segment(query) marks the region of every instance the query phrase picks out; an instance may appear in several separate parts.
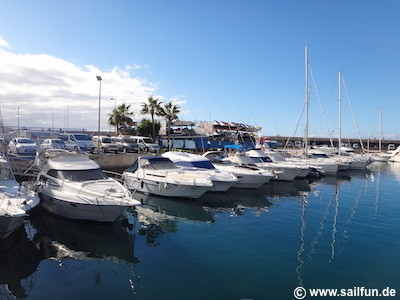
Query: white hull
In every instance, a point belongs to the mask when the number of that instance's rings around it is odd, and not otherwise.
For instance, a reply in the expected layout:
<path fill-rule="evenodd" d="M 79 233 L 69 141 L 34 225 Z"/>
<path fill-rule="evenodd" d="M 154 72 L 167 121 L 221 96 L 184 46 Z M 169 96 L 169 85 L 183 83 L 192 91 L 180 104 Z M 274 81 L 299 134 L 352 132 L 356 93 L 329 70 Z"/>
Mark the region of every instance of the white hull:
<path fill-rule="evenodd" d="M 316 169 L 320 168 L 324 171 L 326 175 L 333 175 L 337 174 L 337 173 L 339 169 L 339 165 L 337 164 L 322 164 L 324 163 L 318 164 L 318 163 L 314 165 L 318 168 Z"/>
<path fill-rule="evenodd" d="M 293 181 L 297 176 L 299 172 L 299 169 L 295 168 L 292 168 L 278 167 L 277 170 L 283 171 L 284 172 L 279 172 L 276 177 L 271 180 L 282 181 Z"/>
<path fill-rule="evenodd" d="M 375 161 L 380 162 L 388 162 L 390 158 L 390 156 L 374 156 L 371 158 Z"/>
<path fill-rule="evenodd" d="M 23 225 L 24 216 L 18 217 L 13 217 L 1 216 L 0 219 L 0 239 L 4 239 L 11 235 L 13 233 Z"/>
<path fill-rule="evenodd" d="M 400 162 L 400 156 L 396 155 L 392 156 L 389 160 L 391 162 Z"/>
<path fill-rule="evenodd" d="M 112 205 L 96 205 L 95 202 L 86 204 L 82 203 L 72 202 L 65 199 L 61 199 L 61 197 L 57 197 L 46 195 L 42 193 L 42 206 L 51 213 L 63 217 L 71 219 L 82 220 L 94 221 L 101 222 L 113 222 L 130 206 Z"/>
<path fill-rule="evenodd" d="M 235 188 L 243 188 L 256 189 L 260 187 L 268 182 L 272 179 L 272 176 L 249 175 L 244 175 L 240 178 L 238 178 L 238 182 L 237 182 L 232 186 Z"/>
<path fill-rule="evenodd" d="M 153 181 L 147 180 L 141 180 L 134 177 L 129 176 L 125 176 L 125 186 L 133 191 L 139 191 L 144 193 L 168 197 L 194 198 L 198 198 L 206 192 L 212 188 L 209 186 L 182 185 L 173 184 L 169 183 L 157 183 Z"/>
<path fill-rule="evenodd" d="M 210 189 L 209 187 L 209 191 L 221 192 L 225 192 L 234 185 L 236 181 L 214 181 L 214 180 L 212 181 L 213 185 Z"/>
<path fill-rule="evenodd" d="M 367 166 L 369 163 L 369 161 L 352 161 L 349 166 L 349 169 L 352 170 L 365 170 Z"/>

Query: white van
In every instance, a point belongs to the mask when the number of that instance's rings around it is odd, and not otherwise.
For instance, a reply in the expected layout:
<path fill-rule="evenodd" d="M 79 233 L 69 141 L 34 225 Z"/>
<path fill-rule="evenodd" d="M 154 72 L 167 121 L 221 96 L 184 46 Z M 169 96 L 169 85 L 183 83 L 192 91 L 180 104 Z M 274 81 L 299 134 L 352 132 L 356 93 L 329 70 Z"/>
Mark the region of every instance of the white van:
<path fill-rule="evenodd" d="M 113 152 L 118 153 L 119 148 L 117 144 L 113 142 L 109 136 L 103 136 L 97 137 L 99 136 L 94 136 L 93 135 L 92 140 L 97 151 L 98 146 L 99 148 L 98 152 L 102 152 L 104 153 L 109 152 Z"/>
<path fill-rule="evenodd" d="M 75 151 L 79 150 L 93 152 L 94 148 L 95 148 L 91 138 L 89 135 L 85 134 L 66 133 L 64 134 L 59 134 L 59 138 L 64 141 L 64 142 L 66 146 L 67 150 L 71 150 Z"/>
<path fill-rule="evenodd" d="M 159 152 L 159 145 L 154 142 L 152 138 L 148 137 L 138 136 L 131 136 L 131 140 L 132 139 L 137 143 L 140 150 L 141 151 L 155 152 Z"/>

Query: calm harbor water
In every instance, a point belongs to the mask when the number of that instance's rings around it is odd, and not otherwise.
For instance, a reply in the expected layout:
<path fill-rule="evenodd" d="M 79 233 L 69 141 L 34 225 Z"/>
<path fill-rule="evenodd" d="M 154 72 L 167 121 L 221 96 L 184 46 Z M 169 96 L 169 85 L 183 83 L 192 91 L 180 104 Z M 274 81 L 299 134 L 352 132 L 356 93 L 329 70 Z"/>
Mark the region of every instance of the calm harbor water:
<path fill-rule="evenodd" d="M 40 299 L 288 299 L 294 299 L 293 290 L 300 285 L 306 288 L 394 288 L 400 293 L 399 269 L 400 265 L 400 164 L 374 163 L 368 172 L 346 172 L 334 177 L 328 177 L 312 182 L 302 181 L 269 183 L 258 190 L 242 190 L 232 189 L 223 194 L 207 194 L 198 200 L 182 201 L 138 194 L 144 205 L 128 213 L 125 218 L 112 225 L 80 223 L 58 218 L 37 209 L 26 221 L 25 228 L 5 243 L 0 243 L 0 299 L 17 298 Z"/>

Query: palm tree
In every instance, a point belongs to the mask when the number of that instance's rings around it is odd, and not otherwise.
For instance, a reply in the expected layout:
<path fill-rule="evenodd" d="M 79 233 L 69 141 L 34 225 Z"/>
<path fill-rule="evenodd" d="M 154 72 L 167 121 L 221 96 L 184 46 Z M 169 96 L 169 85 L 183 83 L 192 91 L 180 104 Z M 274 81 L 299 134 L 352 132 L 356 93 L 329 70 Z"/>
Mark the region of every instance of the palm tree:
<path fill-rule="evenodd" d="M 162 105 L 160 115 L 166 118 L 166 123 L 167 136 L 168 144 L 168 152 L 170 149 L 170 142 L 169 144 L 170 136 L 170 129 L 171 125 L 174 120 L 178 119 L 178 114 L 180 113 L 180 109 L 179 105 L 174 105 L 171 101 L 167 103 L 162 103 Z"/>
<path fill-rule="evenodd" d="M 115 108 L 114 108 L 111 114 L 107 114 L 109 115 L 108 123 L 113 126 L 117 126 L 117 134 L 118 132 L 118 127 L 121 126 L 126 126 L 133 121 L 131 117 L 135 114 L 134 113 L 129 111 L 130 109 L 130 105 L 122 104 Z"/>
<path fill-rule="evenodd" d="M 155 141 L 156 135 L 154 116 L 155 115 L 159 116 L 161 112 L 161 108 L 159 99 L 154 99 L 153 96 L 152 96 L 147 99 L 148 100 L 147 104 L 146 102 L 141 103 L 141 106 L 140 115 L 149 114 L 151 115 L 151 119 L 153 132 L 152 136 Z"/>

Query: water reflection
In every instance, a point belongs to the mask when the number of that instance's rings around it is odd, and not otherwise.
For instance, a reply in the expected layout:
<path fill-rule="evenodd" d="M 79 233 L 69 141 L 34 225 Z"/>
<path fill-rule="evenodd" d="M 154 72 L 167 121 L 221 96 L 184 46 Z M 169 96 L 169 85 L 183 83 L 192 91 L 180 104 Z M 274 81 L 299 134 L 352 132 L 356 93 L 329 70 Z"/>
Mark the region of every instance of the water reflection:
<path fill-rule="evenodd" d="M 369 180 L 374 177 L 370 171 L 356 171 L 352 172 L 341 172 L 336 176 L 325 177 L 313 184 L 314 193 L 313 191 L 314 198 L 308 201 L 301 200 L 300 229 L 300 245 L 297 254 L 298 264 L 296 268 L 297 277 L 299 286 L 303 286 L 303 277 L 306 268 L 311 262 L 316 254 L 317 245 L 323 241 L 329 241 L 329 246 L 330 252 L 328 262 L 331 263 L 344 249 L 343 243 L 349 238 L 350 226 L 354 218 L 362 196 L 366 194 Z M 346 214 L 346 209 L 341 207 L 341 185 L 355 179 L 363 180 L 364 183 L 354 195 L 354 203 L 349 209 L 350 214 L 346 220 L 341 222 L 343 219 L 342 215 Z M 313 232 L 312 228 L 307 229 L 307 214 L 306 210 L 308 205 L 314 206 L 313 209 L 322 212 L 321 219 L 317 224 L 316 233 L 311 235 L 311 242 L 308 244 L 305 238 L 307 231 Z M 334 186 L 333 192 L 329 196 L 329 190 L 323 189 L 324 185 Z M 330 237 L 323 238 L 324 229 Z M 324 205 L 326 202 L 326 208 L 320 207 L 318 205 Z M 315 216 L 308 216 L 314 220 Z M 345 206 L 349 205 L 347 199 Z M 306 250 L 309 247 L 308 255 Z"/>
<path fill-rule="evenodd" d="M 22 228 L 6 239 L 0 241 L 0 299 L 13 297 L 20 298 L 24 298 L 28 296 L 33 287 L 35 279 L 35 272 L 39 264 L 41 257 L 39 250 L 32 241 L 28 239 L 27 235 L 24 229 Z"/>
<path fill-rule="evenodd" d="M 394 174 L 398 182 L 399 181 L 400 183 L 400 163 L 398 162 L 391 162 L 389 163 L 388 164 L 389 170 Z"/>
<path fill-rule="evenodd" d="M 37 232 L 34 237 L 34 241 L 39 244 L 44 257 L 59 260 L 66 258 L 71 258 L 81 260 L 85 260 L 103 258 L 120 263 L 135 263 L 139 261 L 134 255 L 134 236 L 128 231 L 133 229 L 131 224 L 124 224 L 124 222 L 116 222 L 112 224 L 85 223 L 67 220 L 50 214 L 41 209 L 34 212 L 31 216 L 31 223 Z"/>

